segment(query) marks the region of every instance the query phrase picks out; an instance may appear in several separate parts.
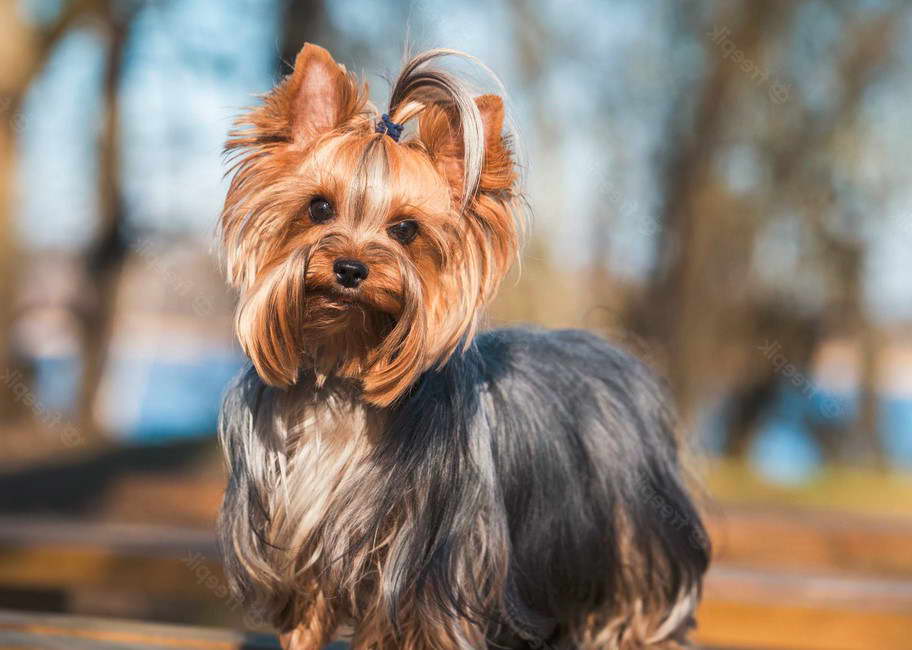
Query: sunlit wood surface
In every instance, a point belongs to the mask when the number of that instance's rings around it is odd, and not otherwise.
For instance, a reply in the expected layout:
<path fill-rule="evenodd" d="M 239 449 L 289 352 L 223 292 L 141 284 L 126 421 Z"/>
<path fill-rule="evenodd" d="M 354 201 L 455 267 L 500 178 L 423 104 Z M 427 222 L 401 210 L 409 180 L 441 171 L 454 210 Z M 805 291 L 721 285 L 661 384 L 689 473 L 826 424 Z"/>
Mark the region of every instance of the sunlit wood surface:
<path fill-rule="evenodd" d="M 714 548 L 714 560 L 720 563 L 785 570 L 853 572 L 876 576 L 912 579 L 912 522 L 903 519 L 802 510 L 772 510 L 757 508 L 725 508 L 709 515 L 708 520 Z"/>
<path fill-rule="evenodd" d="M 716 558 L 706 583 L 696 640 L 710 648 L 864 649 L 885 650 L 912 648 L 912 524 L 892 519 L 803 512 L 725 508 L 709 515 Z M 0 594 L 5 594 L 4 604 L 33 609 L 112 614 L 134 619 L 204 621 L 224 628 L 252 627 L 228 591 L 211 529 L 22 518 L 0 518 Z M 134 624 L 82 623 L 92 620 L 6 614 L 2 621 L 0 647 L 43 647 L 17 644 L 22 634 L 74 634 L 74 642 L 55 647 L 145 648 L 146 635 L 173 628 Z M 233 633 L 174 628 L 174 643 L 157 647 L 243 648 L 243 638 Z M 135 645 L 110 645 L 130 635 L 137 634 Z"/>
<path fill-rule="evenodd" d="M 30 613 L 0 610 L 0 648 L 58 648 L 70 650 L 161 650 L 165 648 L 204 650 L 279 650 L 280 646 L 273 635 L 247 634 L 212 628 L 170 625 L 111 619 Z M 324 650 L 348 650 L 348 644 L 336 641 Z M 741 650 L 737 649 L 711 648 L 704 646 L 702 650 Z"/>
<path fill-rule="evenodd" d="M 217 629 L 145 623 L 108 619 L 0 611 L 0 648 L 58 648 L 70 650 L 159 650 L 166 648 L 174 648 L 204 650 L 279 650 L 279 645 L 272 636 L 247 634 Z"/>
<path fill-rule="evenodd" d="M 912 648 L 912 523 L 900 519 L 802 510 L 776 510 L 728 508 L 711 513 L 708 520 L 714 547 L 714 564 L 707 581 L 697 637 L 702 642 L 723 645 L 748 645 L 771 648 L 900 650 Z"/>

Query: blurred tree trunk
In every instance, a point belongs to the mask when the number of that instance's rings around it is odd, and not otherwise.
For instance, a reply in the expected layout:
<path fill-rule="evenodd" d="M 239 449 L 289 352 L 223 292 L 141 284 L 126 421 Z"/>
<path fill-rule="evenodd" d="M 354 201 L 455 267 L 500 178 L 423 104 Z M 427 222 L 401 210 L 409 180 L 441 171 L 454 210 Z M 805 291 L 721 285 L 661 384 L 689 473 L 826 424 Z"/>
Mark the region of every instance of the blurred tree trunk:
<path fill-rule="evenodd" d="M 846 240 L 831 233 L 826 226 L 825 211 L 827 206 L 819 206 L 812 215 L 812 223 L 830 269 L 831 287 L 831 328 L 851 336 L 857 344 L 857 369 L 858 411 L 854 422 L 826 422 L 814 432 L 829 461 L 849 462 L 881 469 L 888 465 L 881 438 L 882 431 L 879 414 L 880 386 L 883 345 L 882 334 L 869 317 L 864 302 L 864 277 L 866 254 L 865 242 L 858 240 Z M 842 409 L 835 409 L 827 402 L 840 418 L 834 418 L 834 413 L 822 413 L 825 420 L 845 419 L 848 414 Z"/>
<path fill-rule="evenodd" d="M 880 414 L 880 392 L 884 347 L 884 337 L 880 329 L 866 318 L 861 325 L 859 362 L 860 362 L 859 399 L 859 413 L 854 432 L 854 437 L 860 445 L 860 457 L 863 463 L 871 464 L 875 468 L 884 472 L 889 466 L 886 452 L 882 438 L 883 430 Z"/>
<path fill-rule="evenodd" d="M 518 66 L 523 92 L 533 97 L 540 96 L 545 78 L 544 52 L 557 54 L 559 45 L 553 35 L 542 23 L 542 17 L 535 4 L 521 0 L 509 0 L 506 7 L 511 16 L 512 34 L 516 45 Z M 527 241 L 522 252 L 523 262 L 519 270 L 519 282 L 510 288 L 517 309 L 511 313 L 512 318 L 532 322 L 547 322 L 553 315 L 554 304 L 542 304 L 542 285 L 555 286 L 558 279 L 551 261 L 551 247 L 547 234 L 533 231 L 531 239 Z M 525 154 L 535 161 L 539 170 L 546 170 L 552 190 L 539 197 L 542 212 L 556 212 L 561 193 L 553 189 L 564 186 L 563 170 L 556 164 L 552 151 L 539 150 Z M 538 134 L 538 143 L 549 143 L 557 141 L 557 122 L 546 113 L 544 102 L 533 102 L 530 108 L 531 129 Z M 552 276 L 549 281 L 542 280 L 547 274 Z M 529 161 L 520 161 L 524 166 Z"/>
<path fill-rule="evenodd" d="M 0 2 L 0 369 L 21 368 L 22 362 L 13 349 L 12 332 L 15 320 L 15 311 L 21 261 L 15 235 L 15 188 L 19 130 L 22 124 L 22 112 L 25 95 L 32 81 L 40 72 L 58 42 L 83 16 L 93 5 L 92 0 L 73 0 L 63 6 L 58 17 L 43 29 L 24 22 L 19 3 L 10 1 Z M 15 411 L 12 395 L 7 391 L 0 391 L 0 415 L 7 415 Z"/>
<path fill-rule="evenodd" d="M 21 114 L 25 93 L 60 40 L 86 16 L 100 16 L 108 42 L 108 53 L 104 74 L 104 115 L 99 147 L 99 194 L 100 220 L 96 242 L 86 256 L 86 275 L 95 299 L 92 306 L 82 314 L 82 356 L 83 372 L 80 386 L 79 419 L 83 436 L 91 436 L 96 429 L 92 412 L 105 363 L 110 336 L 116 285 L 126 250 L 123 232 L 123 209 L 119 178 L 119 109 L 117 97 L 122 69 L 124 46 L 129 24 L 139 5 L 103 0 L 71 0 L 62 6 L 58 17 L 46 27 L 38 30 L 22 23 L 16 3 L 8 2 L 0 5 L 0 41 L 7 50 L 0 51 L 0 86 L 7 110 L 0 133 L 0 352 L 2 365 L 8 366 L 15 361 L 9 336 L 13 322 L 16 288 L 17 253 L 12 232 L 14 172 L 16 154 L 14 118 Z"/>
<path fill-rule="evenodd" d="M 281 60 L 284 65 L 280 70 L 281 74 L 286 74 L 291 71 L 297 54 L 305 42 L 314 42 L 318 43 L 325 37 L 326 25 L 324 4 L 322 0 L 284 0 L 281 39 Z"/>
<path fill-rule="evenodd" d="M 726 436 L 722 446 L 723 454 L 742 460 L 748 456 L 755 437 L 765 419 L 782 395 L 783 382 L 782 367 L 774 363 L 774 355 L 783 358 L 805 378 L 811 377 L 812 363 L 821 339 L 821 318 L 817 315 L 804 315 L 797 313 L 793 304 L 785 304 L 781 301 L 759 300 L 752 306 L 750 328 L 746 336 L 753 340 L 750 361 L 742 368 L 731 394 L 726 415 Z M 774 345 L 775 355 L 760 350 L 761 342 L 763 348 Z"/>
<path fill-rule="evenodd" d="M 717 52 L 708 52 L 709 69 L 691 122 L 684 111 L 675 111 L 668 128 L 669 156 L 666 166 L 656 258 L 657 267 L 642 304 L 632 306 L 631 327 L 640 334 L 661 344 L 667 372 L 685 429 L 693 428 L 695 413 L 720 360 L 720 318 L 735 319 L 730 303 L 746 283 L 747 265 L 756 232 L 756 219 L 745 207 L 726 195 L 722 180 L 715 178 L 711 166 L 720 148 L 733 87 L 744 80 L 745 73 L 730 61 L 722 60 Z M 789 11 L 780 2 L 753 2 L 739 5 L 740 11 L 723 8 L 713 22 L 719 28 L 731 25 L 729 38 L 741 52 L 744 60 L 761 61 L 765 41 Z"/>
<path fill-rule="evenodd" d="M 753 351 L 759 341 L 775 342 L 806 382 L 811 380 L 813 355 L 826 329 L 823 313 L 801 314 L 790 305 L 758 295 L 751 285 L 750 272 L 756 237 L 767 216 L 800 206 L 809 188 L 820 187 L 820 178 L 830 181 L 831 174 L 825 163 L 838 154 L 834 140 L 854 118 L 862 95 L 890 51 L 894 30 L 889 26 L 903 23 L 895 13 L 886 12 L 848 22 L 843 56 L 836 62 L 837 77 L 845 82 L 832 110 L 821 115 L 819 108 L 804 107 L 799 96 L 789 96 L 770 113 L 776 126 L 761 144 L 772 152 L 775 195 L 736 200 L 713 169 L 724 144 L 728 114 L 735 113 L 734 89 L 742 90 L 748 77 L 731 61 L 710 53 L 710 67 L 692 121 L 672 114 L 669 131 L 670 149 L 657 254 L 657 270 L 643 304 L 631 307 L 631 321 L 634 329 L 664 345 L 668 371 L 686 425 L 693 425 L 695 410 L 715 386 L 726 362 L 726 345 L 739 351 L 730 412 L 728 451 L 741 456 L 748 451 L 755 430 L 776 398 L 784 377 L 770 367 L 770 360 Z M 832 282 L 827 303 L 838 316 L 839 330 L 852 334 L 861 345 L 862 421 L 856 427 L 869 458 L 883 458 L 878 448 L 876 390 L 880 344 L 864 313 L 861 280 L 865 251 L 853 242 L 832 237 L 824 223 L 826 214 L 809 215 L 811 243 L 803 251 L 809 264 Z M 778 34 L 777 24 L 786 24 L 791 5 L 773 2 L 740 4 L 736 15 L 723 8 L 715 19 L 716 26 L 732 25 L 727 35 L 746 61 L 761 62 L 768 42 Z M 844 454 L 848 437 L 843 433 L 815 434 L 826 456 Z"/>
<path fill-rule="evenodd" d="M 14 192 L 16 157 L 16 134 L 17 113 L 28 79 L 24 72 L 33 47 L 33 36 L 21 20 L 15 2 L 0 3 L 0 185 L 0 367 L 9 368 L 13 362 L 10 337 L 14 313 L 18 250 L 15 243 L 14 222 Z M 0 415 L 7 415 L 13 410 L 12 393 L 3 390 L 0 394 Z M 21 63 L 25 57 L 26 64 Z"/>
<path fill-rule="evenodd" d="M 842 97 L 834 110 L 823 116 L 806 110 L 800 131 L 786 133 L 774 159 L 774 185 L 780 189 L 778 199 L 784 203 L 803 204 L 817 250 L 818 263 L 830 281 L 828 296 L 829 329 L 854 337 L 858 345 L 858 382 L 859 408 L 854 423 L 830 422 L 811 430 L 828 460 L 849 460 L 880 468 L 888 466 L 883 445 L 879 406 L 879 388 L 884 342 L 882 333 L 872 321 L 864 304 L 864 274 L 867 250 L 862 234 L 864 215 L 854 215 L 854 234 L 849 236 L 833 232 L 828 222 L 837 206 L 833 198 L 836 193 L 827 170 L 822 170 L 826 185 L 822 187 L 817 159 L 822 153 L 827 160 L 835 159 L 840 148 L 838 140 L 843 133 L 854 129 L 866 91 L 878 76 L 893 49 L 905 10 L 899 9 L 859 19 L 846 29 L 845 47 L 836 68 L 843 85 Z M 807 200 L 809 186 L 825 192 L 825 200 Z"/>
<path fill-rule="evenodd" d="M 109 353 L 114 324 L 119 282 L 128 250 L 125 228 L 125 208 L 122 194 L 120 157 L 121 111 L 119 95 L 123 71 L 124 53 L 129 31 L 137 9 L 110 1 L 102 4 L 99 11 L 107 44 L 107 51 L 103 74 L 102 103 L 103 108 L 102 127 L 98 143 L 99 171 L 98 181 L 99 219 L 95 241 L 85 255 L 85 271 L 92 297 L 90 307 L 82 315 L 82 372 L 79 401 L 81 426 L 85 435 L 98 435 L 98 428 L 94 409 Z"/>

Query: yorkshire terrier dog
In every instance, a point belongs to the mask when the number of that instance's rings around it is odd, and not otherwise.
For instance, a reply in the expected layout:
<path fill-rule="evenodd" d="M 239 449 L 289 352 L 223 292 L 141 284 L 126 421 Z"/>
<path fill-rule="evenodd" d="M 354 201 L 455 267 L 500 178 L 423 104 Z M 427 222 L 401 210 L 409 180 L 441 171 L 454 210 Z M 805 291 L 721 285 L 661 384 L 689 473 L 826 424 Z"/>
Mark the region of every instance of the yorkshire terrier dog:
<path fill-rule="evenodd" d="M 220 519 L 220 536 L 232 585 L 248 607 L 279 627 L 285 649 L 319 650 L 342 632 L 356 649 L 430 650 L 502 648 L 615 649 L 684 647 L 710 556 L 705 530 L 684 486 L 671 415 L 662 389 L 642 363 L 586 332 L 515 328 L 480 331 L 479 320 L 518 252 L 524 206 L 502 99 L 496 95 L 474 97 L 461 77 L 434 65 L 444 54 L 471 58 L 450 50 L 431 50 L 409 60 L 394 83 L 387 113 L 381 115 L 367 99 L 367 90 L 323 49 L 308 43 L 297 56 L 292 72 L 240 121 L 225 147 L 234 158 L 233 175 L 220 223 L 221 246 L 229 280 L 241 293 L 236 315 L 237 337 L 253 365 L 226 394 L 220 431 L 231 475 Z"/>

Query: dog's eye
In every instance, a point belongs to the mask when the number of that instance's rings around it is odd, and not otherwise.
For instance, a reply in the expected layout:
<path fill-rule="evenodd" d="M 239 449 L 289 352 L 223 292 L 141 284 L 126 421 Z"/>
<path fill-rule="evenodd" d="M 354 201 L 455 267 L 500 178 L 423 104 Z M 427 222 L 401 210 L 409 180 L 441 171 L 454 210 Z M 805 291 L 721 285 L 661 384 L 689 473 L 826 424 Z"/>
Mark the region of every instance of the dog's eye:
<path fill-rule="evenodd" d="M 309 205 L 309 214 L 312 221 L 318 224 L 324 223 L 332 219 L 335 215 L 333 207 L 329 201 L 319 196 L 312 199 Z"/>
<path fill-rule="evenodd" d="M 408 244 L 414 239 L 418 231 L 418 225 L 416 221 L 412 220 L 404 220 L 393 225 L 388 228 L 388 232 L 390 236 L 403 244 Z"/>

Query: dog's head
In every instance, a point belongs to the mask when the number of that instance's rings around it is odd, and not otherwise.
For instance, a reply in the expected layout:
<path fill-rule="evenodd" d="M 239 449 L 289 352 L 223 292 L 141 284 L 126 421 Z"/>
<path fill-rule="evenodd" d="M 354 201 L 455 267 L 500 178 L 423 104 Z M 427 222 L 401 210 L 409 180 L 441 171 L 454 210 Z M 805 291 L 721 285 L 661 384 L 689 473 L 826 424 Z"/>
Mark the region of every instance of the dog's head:
<path fill-rule="evenodd" d="M 442 362 L 473 337 L 482 307 L 489 301 L 516 255 L 518 194 L 514 160 L 503 131 L 504 105 L 496 94 L 473 98 L 454 75 L 429 68 L 428 62 L 451 51 L 427 51 L 408 62 L 394 85 L 386 123 L 367 99 L 367 90 L 323 49 L 307 43 L 296 58 L 294 71 L 266 96 L 262 104 L 242 117 L 225 148 L 237 158 L 219 229 L 229 281 L 241 291 L 235 322 L 240 343 L 264 381 L 278 387 L 295 384 L 302 369 L 314 370 L 318 378 L 339 374 L 362 382 L 365 400 L 383 407 L 396 399 L 422 372 Z M 398 126 L 413 122 L 417 127 L 398 142 Z"/>

